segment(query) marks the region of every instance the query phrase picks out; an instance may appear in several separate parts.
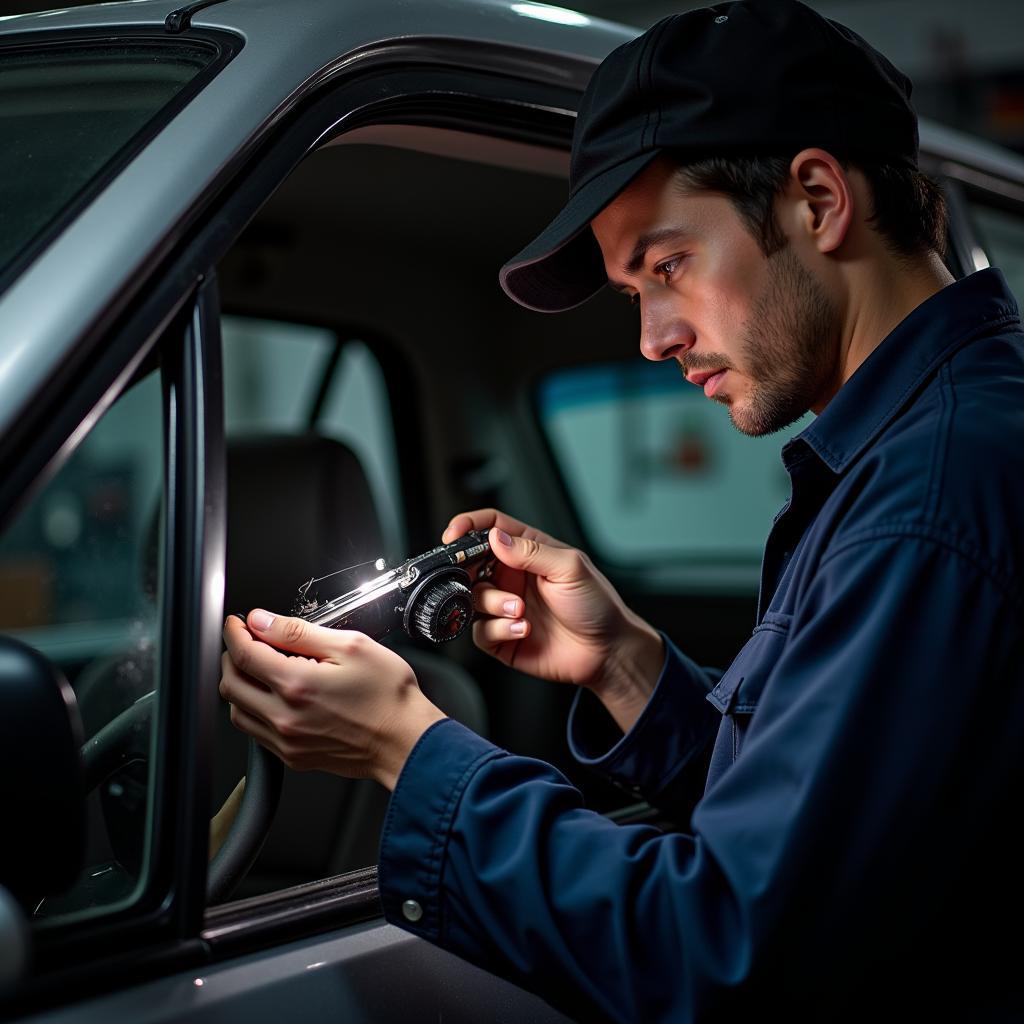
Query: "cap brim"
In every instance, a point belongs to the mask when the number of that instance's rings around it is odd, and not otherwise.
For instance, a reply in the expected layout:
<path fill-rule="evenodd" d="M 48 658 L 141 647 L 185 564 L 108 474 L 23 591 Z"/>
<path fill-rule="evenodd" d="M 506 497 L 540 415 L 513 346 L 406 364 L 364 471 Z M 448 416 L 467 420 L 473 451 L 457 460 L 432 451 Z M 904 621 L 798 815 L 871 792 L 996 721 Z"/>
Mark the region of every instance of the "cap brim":
<path fill-rule="evenodd" d="M 590 221 L 629 184 L 632 179 L 658 155 L 658 149 L 635 156 L 609 169 L 580 188 L 543 232 L 516 256 L 502 267 L 499 276 L 501 286 L 508 296 L 524 307 L 541 312 L 557 312 L 574 308 L 596 294 L 607 281 L 602 254 L 589 228 Z"/>

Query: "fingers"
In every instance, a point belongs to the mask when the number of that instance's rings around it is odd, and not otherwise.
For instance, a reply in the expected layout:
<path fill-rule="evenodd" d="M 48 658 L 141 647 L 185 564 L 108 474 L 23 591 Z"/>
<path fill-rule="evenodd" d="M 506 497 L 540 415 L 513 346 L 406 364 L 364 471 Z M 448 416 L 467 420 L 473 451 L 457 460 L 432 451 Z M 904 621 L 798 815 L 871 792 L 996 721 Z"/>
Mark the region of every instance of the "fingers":
<path fill-rule="evenodd" d="M 231 660 L 241 675 L 251 677 L 275 690 L 280 689 L 303 672 L 308 666 L 302 659 L 290 657 L 268 645 L 273 641 L 262 642 L 262 637 L 252 635 L 255 631 L 248 629 L 236 617 L 232 616 L 226 621 L 223 633 L 224 642 Z M 250 613 L 251 620 L 257 613 Z"/>
<path fill-rule="evenodd" d="M 475 620 L 473 628 L 474 641 L 481 649 L 493 653 L 493 648 L 508 641 L 521 639 L 529 634 L 530 624 L 521 617 L 525 610 L 525 603 L 522 597 L 499 589 L 490 584 L 482 584 L 474 588 L 473 594 L 476 611 L 494 618 Z"/>
<path fill-rule="evenodd" d="M 226 647 L 234 663 L 242 673 L 264 683 L 280 694 L 302 686 L 309 680 L 319 661 L 338 662 L 366 639 L 362 634 L 319 627 L 295 617 L 279 616 L 258 609 L 248 613 L 247 626 L 232 615 L 225 623 L 223 634 Z"/>
<path fill-rule="evenodd" d="M 483 583 L 474 587 L 473 592 L 474 606 L 477 611 L 487 615 L 514 619 L 520 617 L 524 610 L 524 602 L 523 598 L 513 593 L 499 589 L 491 584 Z"/>
<path fill-rule="evenodd" d="M 477 620 L 473 625 L 473 636 L 475 644 L 486 652 L 493 653 L 494 648 L 510 641 L 523 640 L 530 632 L 530 624 L 527 620 L 521 619 L 514 620 L 494 618 Z"/>
<path fill-rule="evenodd" d="M 229 652 L 222 654 L 222 675 L 219 687 L 220 696 L 234 707 L 241 707 L 249 713 L 269 722 L 280 705 L 280 699 L 257 680 L 250 677 L 238 669 Z"/>
<path fill-rule="evenodd" d="M 513 536 L 520 536 L 541 541 L 554 547 L 567 547 L 563 543 L 509 515 L 493 508 L 488 508 L 458 514 L 451 519 L 441 538 L 443 543 L 449 543 L 459 538 L 470 530 L 486 531 L 496 527 Z"/>
<path fill-rule="evenodd" d="M 442 535 L 442 541 L 448 543 L 462 536 L 470 530 L 488 530 L 493 526 L 497 526 L 507 532 L 521 533 L 528 528 L 525 524 L 495 509 L 491 508 L 459 514 L 452 518 Z"/>
<path fill-rule="evenodd" d="M 501 563 L 511 568 L 541 576 L 556 582 L 569 583 L 583 580 L 592 575 L 589 562 L 581 551 L 530 537 L 513 535 L 496 526 L 489 531 L 491 551 Z"/>
<path fill-rule="evenodd" d="M 321 659 L 336 654 L 339 647 L 339 639 L 345 632 L 315 625 L 296 617 L 275 615 L 260 609 L 255 609 L 247 616 L 247 624 L 253 636 L 284 651 Z"/>

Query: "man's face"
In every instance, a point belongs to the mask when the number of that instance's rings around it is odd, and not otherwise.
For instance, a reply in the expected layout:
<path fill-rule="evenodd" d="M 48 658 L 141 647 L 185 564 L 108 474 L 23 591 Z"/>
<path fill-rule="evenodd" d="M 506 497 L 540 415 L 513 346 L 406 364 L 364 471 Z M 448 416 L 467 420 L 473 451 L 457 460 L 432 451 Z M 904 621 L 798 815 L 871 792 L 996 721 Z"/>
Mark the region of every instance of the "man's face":
<path fill-rule="evenodd" d="M 641 313 L 641 351 L 650 360 L 676 359 L 687 379 L 704 387 L 705 394 L 728 407 L 733 424 L 746 435 L 763 435 L 782 429 L 812 408 L 819 412 L 838 384 L 841 328 L 840 312 L 818 279 L 804 266 L 791 245 L 766 258 L 727 197 L 711 193 L 682 193 L 671 162 L 658 159 L 590 223 L 602 251 L 610 284 L 631 297 Z"/>

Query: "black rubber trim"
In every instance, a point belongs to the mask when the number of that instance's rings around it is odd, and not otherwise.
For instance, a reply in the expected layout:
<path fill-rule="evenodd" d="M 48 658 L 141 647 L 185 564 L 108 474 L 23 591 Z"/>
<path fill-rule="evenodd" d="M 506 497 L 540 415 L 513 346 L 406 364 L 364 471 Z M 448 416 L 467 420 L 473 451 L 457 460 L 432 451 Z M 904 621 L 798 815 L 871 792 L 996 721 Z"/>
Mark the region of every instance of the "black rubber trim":
<path fill-rule="evenodd" d="M 174 835 L 158 834 L 154 843 L 154 874 L 150 881 L 154 896 L 161 895 L 173 938 L 182 941 L 196 935 L 201 924 L 206 888 L 213 756 L 223 617 L 223 596 L 209 585 L 216 574 L 223 573 L 226 545 L 226 481 L 219 297 L 215 276 L 203 269 L 185 335 L 180 369 L 173 387 L 170 425 L 175 441 L 175 455 L 168 459 L 168 503 L 178 504 L 174 531 L 166 530 L 163 559 L 167 574 L 162 632 L 162 669 L 158 694 L 170 724 L 157 732 L 166 747 L 155 752 L 159 799 L 154 808 L 154 821 L 174 829 Z"/>
<path fill-rule="evenodd" d="M 382 911 L 378 895 L 376 865 L 364 869 L 212 908 L 207 912 L 202 937 L 213 959 L 221 959 L 293 939 L 335 930 L 380 916 Z"/>
<path fill-rule="evenodd" d="M 168 14 L 164 23 L 166 32 L 174 34 L 179 34 L 191 28 L 191 20 L 194 14 L 201 10 L 224 1 L 222 0 L 195 0 L 197 1 L 186 5 Z"/>

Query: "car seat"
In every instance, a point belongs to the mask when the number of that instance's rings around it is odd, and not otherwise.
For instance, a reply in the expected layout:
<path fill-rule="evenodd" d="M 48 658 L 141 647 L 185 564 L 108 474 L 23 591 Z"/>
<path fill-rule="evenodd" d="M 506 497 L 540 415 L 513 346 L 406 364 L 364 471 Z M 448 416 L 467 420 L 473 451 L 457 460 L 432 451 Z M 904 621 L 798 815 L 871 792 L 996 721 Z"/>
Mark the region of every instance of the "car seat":
<path fill-rule="evenodd" d="M 365 471 L 353 451 L 342 443 L 313 434 L 250 437 L 234 440 L 228 446 L 227 536 L 225 611 L 245 613 L 256 606 L 289 613 L 299 585 L 311 578 L 379 557 L 384 552 L 380 523 Z M 317 772 L 286 772 L 281 801 L 272 831 L 251 873 L 235 893 L 240 896 L 330 875 L 375 863 L 388 793 L 370 780 L 352 781 Z M 486 708 L 477 685 L 459 664 L 419 642 L 391 643 L 411 664 L 426 695 L 447 714 L 480 733 L 487 733 Z M 230 726 L 226 706 L 218 724 L 214 800 L 222 799 L 235 784 L 244 761 L 244 738 Z"/>

